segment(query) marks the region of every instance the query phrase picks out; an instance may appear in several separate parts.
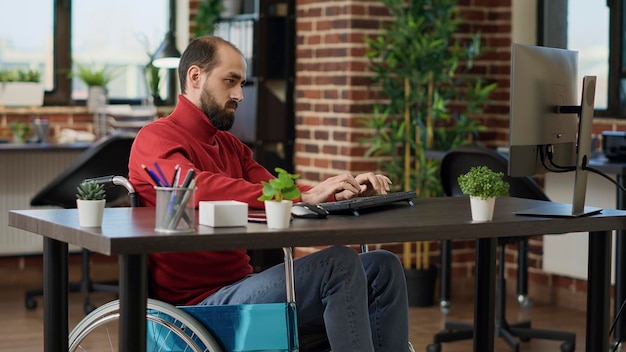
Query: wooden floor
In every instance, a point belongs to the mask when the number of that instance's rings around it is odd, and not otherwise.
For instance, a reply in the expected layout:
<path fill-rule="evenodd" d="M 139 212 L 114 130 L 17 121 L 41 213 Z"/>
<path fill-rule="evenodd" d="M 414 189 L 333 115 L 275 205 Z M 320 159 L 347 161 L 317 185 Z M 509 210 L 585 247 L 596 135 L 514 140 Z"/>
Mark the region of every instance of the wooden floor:
<path fill-rule="evenodd" d="M 43 339 L 43 320 L 42 303 L 39 299 L 39 307 L 34 310 L 25 310 L 23 298 L 23 288 L 1 288 L 0 293 L 0 351 L 23 352 L 42 351 Z M 536 304 L 529 311 L 521 310 L 515 300 L 511 297 L 507 314 L 507 319 L 511 322 L 531 318 L 533 326 L 538 328 L 567 330 L 577 332 L 577 351 L 585 351 L 584 333 L 585 329 L 585 317 L 584 312 Z M 416 351 L 421 352 L 425 351 L 425 346 L 432 341 L 433 334 L 440 330 L 445 319 L 437 306 L 425 308 L 410 308 L 410 337 Z M 471 321 L 473 317 L 472 300 L 465 299 L 453 301 L 448 319 L 456 321 Z M 550 351 L 559 352 L 560 342 L 534 339 L 523 343 L 519 351 L 530 351 L 537 352 Z M 77 294 L 72 294 L 70 301 L 70 326 L 74 326 L 78 320 L 83 317 L 82 308 L 82 298 Z M 442 345 L 442 352 L 464 352 L 472 350 L 472 341 L 461 341 Z M 499 338 L 495 340 L 496 352 L 507 352 L 512 350 Z M 101 304 L 113 298 L 106 294 L 97 294 L 93 296 L 96 303 Z"/>

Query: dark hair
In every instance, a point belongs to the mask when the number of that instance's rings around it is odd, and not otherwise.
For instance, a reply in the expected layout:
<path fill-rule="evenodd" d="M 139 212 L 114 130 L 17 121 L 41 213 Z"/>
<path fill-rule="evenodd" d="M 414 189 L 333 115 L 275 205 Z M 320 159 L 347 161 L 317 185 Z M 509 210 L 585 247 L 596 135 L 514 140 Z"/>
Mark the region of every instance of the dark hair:
<path fill-rule="evenodd" d="M 193 65 L 197 65 L 204 72 L 210 73 L 220 62 L 217 53 L 220 46 L 227 45 L 238 51 L 243 57 L 243 55 L 239 49 L 231 43 L 219 37 L 213 36 L 202 36 L 191 41 L 183 53 L 180 60 L 178 68 L 180 88 L 182 93 L 184 94 L 186 90 L 186 74 L 189 68 Z"/>

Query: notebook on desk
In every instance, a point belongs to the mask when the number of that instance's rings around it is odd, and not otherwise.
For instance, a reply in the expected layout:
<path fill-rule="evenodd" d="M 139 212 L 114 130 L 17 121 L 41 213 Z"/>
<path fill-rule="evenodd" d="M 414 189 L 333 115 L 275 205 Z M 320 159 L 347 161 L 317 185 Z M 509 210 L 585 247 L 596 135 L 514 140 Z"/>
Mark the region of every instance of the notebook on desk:
<path fill-rule="evenodd" d="M 319 204 L 320 206 L 331 214 L 351 213 L 357 217 L 359 214 L 359 210 L 378 207 L 402 201 L 406 202 L 412 206 L 413 204 L 413 200 L 416 196 L 415 191 L 405 191 L 403 192 L 396 192 L 383 195 L 379 195 L 364 197 L 359 197 L 341 201 L 329 202 Z"/>

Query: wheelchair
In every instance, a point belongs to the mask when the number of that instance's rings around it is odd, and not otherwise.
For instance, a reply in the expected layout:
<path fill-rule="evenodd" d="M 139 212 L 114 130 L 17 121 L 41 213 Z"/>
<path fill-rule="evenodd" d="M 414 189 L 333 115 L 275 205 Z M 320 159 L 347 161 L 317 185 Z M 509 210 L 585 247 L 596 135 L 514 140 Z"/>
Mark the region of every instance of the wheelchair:
<path fill-rule="evenodd" d="M 285 258 L 285 272 L 287 276 L 287 302 L 275 303 L 207 306 L 176 306 L 154 299 L 148 299 L 146 316 L 147 322 L 147 339 L 146 346 L 148 351 L 180 351 L 211 352 L 250 351 L 300 351 L 299 345 L 293 284 L 293 256 L 290 248 L 284 248 Z M 111 350 L 116 352 L 118 344 L 119 301 L 115 300 L 97 308 L 78 323 L 69 335 L 69 351 Z M 320 349 L 314 351 L 330 351 L 327 344 L 321 343 Z"/>

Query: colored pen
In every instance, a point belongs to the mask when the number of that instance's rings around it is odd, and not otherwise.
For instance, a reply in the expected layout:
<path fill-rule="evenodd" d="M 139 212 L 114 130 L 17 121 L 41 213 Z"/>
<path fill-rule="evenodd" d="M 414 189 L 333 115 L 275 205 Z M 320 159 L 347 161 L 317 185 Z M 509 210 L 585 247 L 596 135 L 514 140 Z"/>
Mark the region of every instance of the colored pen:
<path fill-rule="evenodd" d="M 195 172 L 193 169 L 189 169 L 182 184 L 181 188 L 188 188 L 192 182 L 195 186 L 195 178 L 194 180 Z M 182 203 L 182 198 L 189 192 L 174 192 L 177 194 L 176 197 L 171 204 L 173 205 L 173 210 L 177 213 L 177 206 Z M 185 221 L 189 222 L 189 219 L 186 213 L 182 213 L 185 219 Z M 171 222 L 175 219 L 175 216 L 171 218 Z M 180 217 L 180 215 L 177 216 Z"/>
<path fill-rule="evenodd" d="M 153 171 L 149 169 L 143 164 L 142 163 L 142 167 L 157 186 L 162 187 L 164 186 L 160 180 Z"/>
<path fill-rule="evenodd" d="M 153 164 L 160 178 L 161 182 L 162 185 L 166 187 L 170 187 L 169 182 L 168 184 L 167 179 L 156 161 Z"/>
<path fill-rule="evenodd" d="M 180 220 L 183 215 L 186 215 L 185 211 L 186 209 L 186 205 L 189 200 L 189 198 L 193 192 L 193 189 L 189 189 L 182 191 L 184 194 L 180 200 L 175 206 L 176 212 L 169 222 L 168 227 L 170 229 L 174 229 Z M 195 178 L 186 186 L 189 188 L 195 188 L 196 180 Z M 194 226 L 190 222 L 188 218 L 184 219 L 190 226 Z"/>
<path fill-rule="evenodd" d="M 175 168 L 174 177 L 171 183 L 171 186 L 175 188 L 178 187 L 180 175 L 181 169 L 180 165 L 176 165 Z"/>
<path fill-rule="evenodd" d="M 184 180 L 183 181 L 182 188 L 187 188 L 194 177 L 195 175 L 195 170 L 191 169 L 190 168 L 186 175 Z"/>

